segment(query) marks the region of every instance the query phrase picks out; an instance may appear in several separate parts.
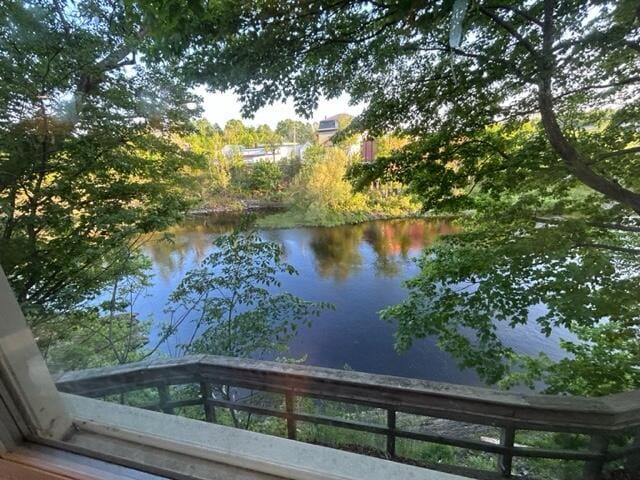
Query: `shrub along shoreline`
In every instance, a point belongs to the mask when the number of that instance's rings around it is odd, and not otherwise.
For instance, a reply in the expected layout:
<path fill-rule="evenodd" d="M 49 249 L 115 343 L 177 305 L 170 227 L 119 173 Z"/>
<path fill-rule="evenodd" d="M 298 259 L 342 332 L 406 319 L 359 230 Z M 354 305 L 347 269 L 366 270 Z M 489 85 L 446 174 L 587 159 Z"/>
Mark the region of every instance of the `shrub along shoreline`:
<path fill-rule="evenodd" d="M 350 169 L 362 161 L 358 156 L 349 156 L 342 148 L 313 145 L 306 148 L 301 159 L 291 158 L 282 162 L 260 161 L 249 166 L 237 158 L 225 167 L 224 182 L 216 180 L 211 176 L 221 159 L 216 156 L 218 163 L 211 159 L 208 171 L 201 172 L 203 189 L 200 193 L 199 207 L 190 211 L 191 215 L 259 213 L 270 211 L 271 215 L 260 215 L 256 223 L 260 228 L 289 228 L 299 226 L 332 226 L 361 223 L 372 220 L 419 217 L 423 216 L 420 202 L 398 182 L 377 183 L 355 191 L 351 182 L 347 179 Z"/>
<path fill-rule="evenodd" d="M 387 220 L 413 218 L 429 218 L 429 216 L 415 212 L 408 212 L 405 214 L 389 214 L 382 212 L 360 212 L 330 213 L 323 217 L 312 217 L 308 216 L 307 212 L 295 209 L 291 209 L 283 212 L 272 214 L 256 219 L 256 226 L 261 228 L 270 229 L 295 228 L 298 227 L 331 227 L 355 224 L 378 220 Z"/>
<path fill-rule="evenodd" d="M 385 220 L 418 219 L 433 220 L 451 219 L 460 215 L 446 214 L 437 214 L 416 210 L 400 212 L 386 212 L 381 210 L 357 212 L 331 212 L 322 217 L 311 217 L 307 211 L 294 208 L 287 208 L 286 203 L 255 200 L 228 205 L 221 205 L 192 209 L 186 215 L 190 217 L 197 217 L 223 215 L 235 216 L 250 215 L 257 215 L 255 226 L 264 229 L 281 229 L 303 227 L 334 227 L 344 225 L 353 225 L 370 221 Z"/>

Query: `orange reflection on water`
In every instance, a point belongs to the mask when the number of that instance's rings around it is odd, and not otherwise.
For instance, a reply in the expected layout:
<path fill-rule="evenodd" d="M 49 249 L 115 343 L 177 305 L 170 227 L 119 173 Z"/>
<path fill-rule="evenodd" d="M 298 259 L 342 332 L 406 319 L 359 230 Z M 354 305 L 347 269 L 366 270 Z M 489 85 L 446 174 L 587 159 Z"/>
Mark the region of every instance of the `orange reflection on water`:
<path fill-rule="evenodd" d="M 373 221 L 352 225 L 344 225 L 335 227 L 299 228 L 270 231 L 269 238 L 299 249 L 303 249 L 308 246 L 313 255 L 316 272 L 322 277 L 342 281 L 361 269 L 364 261 L 365 246 L 369 246 L 374 253 L 373 266 L 377 275 L 391 277 L 398 275 L 402 269 L 402 264 L 409 256 L 419 254 L 422 249 L 432 244 L 442 236 L 456 233 L 460 230 L 446 219 L 433 220 L 423 219 L 398 219 Z M 146 244 L 144 250 L 150 257 L 162 277 L 166 279 L 170 278 L 178 272 L 203 260 L 210 250 L 213 238 L 232 229 L 234 224 L 204 217 L 189 220 L 180 227 L 174 229 L 170 240 L 163 238 L 160 234 Z"/>

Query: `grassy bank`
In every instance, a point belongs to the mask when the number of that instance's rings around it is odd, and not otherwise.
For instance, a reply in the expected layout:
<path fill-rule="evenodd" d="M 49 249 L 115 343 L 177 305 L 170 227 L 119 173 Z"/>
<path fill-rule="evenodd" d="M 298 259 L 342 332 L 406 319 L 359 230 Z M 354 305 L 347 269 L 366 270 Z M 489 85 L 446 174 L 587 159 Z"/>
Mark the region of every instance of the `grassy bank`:
<path fill-rule="evenodd" d="M 356 194 L 355 201 L 345 202 L 338 207 L 331 207 L 325 203 L 315 202 L 302 206 L 289 204 L 289 208 L 285 211 L 265 216 L 257 220 L 256 225 L 261 228 L 289 228 L 303 226 L 314 226 L 329 227 L 348 224 L 355 224 L 374 220 L 404 218 L 415 218 L 424 216 L 420 209 L 420 205 L 407 196 L 398 195 L 383 197 L 369 193 L 368 195 Z"/>
<path fill-rule="evenodd" d="M 202 202 L 188 212 L 191 215 L 224 214 L 240 214 L 261 211 L 278 210 L 284 210 L 287 205 L 281 193 L 277 192 L 269 195 L 263 194 L 236 192 L 224 192 L 226 193 L 210 196 L 207 200 Z"/>
<path fill-rule="evenodd" d="M 311 226 L 330 227 L 348 224 L 355 224 L 374 220 L 404 218 L 417 218 L 423 216 L 417 212 L 393 213 L 371 212 L 325 212 L 319 215 L 299 210 L 292 209 L 284 212 L 276 213 L 260 218 L 256 222 L 256 226 L 260 228 L 291 228 L 303 226 Z"/>

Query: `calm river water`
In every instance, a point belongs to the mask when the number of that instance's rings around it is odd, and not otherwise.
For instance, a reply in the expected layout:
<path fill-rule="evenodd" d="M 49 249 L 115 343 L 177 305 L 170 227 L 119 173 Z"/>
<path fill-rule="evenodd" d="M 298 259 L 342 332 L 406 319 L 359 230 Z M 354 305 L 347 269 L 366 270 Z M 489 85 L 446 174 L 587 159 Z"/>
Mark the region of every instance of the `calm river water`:
<path fill-rule="evenodd" d="M 444 220 L 411 219 L 376 221 L 361 224 L 326 228 L 297 228 L 260 231 L 263 238 L 283 244 L 286 252 L 286 260 L 298 270 L 299 276 L 282 277 L 283 289 L 308 300 L 325 301 L 335 304 L 335 310 L 323 312 L 310 328 L 302 328 L 290 346 L 289 356 L 300 357 L 307 355 L 307 364 L 335 368 L 349 368 L 360 371 L 411 377 L 465 384 L 480 384 L 474 371 L 459 369 L 453 359 L 438 348 L 434 339 L 418 340 L 408 352 L 399 355 L 393 348 L 395 325 L 381 321 L 377 313 L 383 308 L 400 302 L 407 294 L 402 282 L 419 273 L 414 261 L 424 247 L 440 236 L 452 233 L 452 226 Z M 216 218 L 199 218 L 190 220 L 175 232 L 174 242 L 150 242 L 144 251 L 152 259 L 154 282 L 147 296 L 135 305 L 142 319 L 151 316 L 160 320 L 168 297 L 187 271 L 197 265 L 209 252 L 214 238 L 233 226 Z M 506 343 L 525 353 L 544 351 L 553 358 L 561 356 L 557 335 L 547 338 L 534 329 L 526 326 L 516 330 L 506 328 L 499 332 Z M 189 339 L 193 326 L 185 323 L 173 341 L 173 345 Z M 171 354 L 171 344 L 165 348 Z"/>

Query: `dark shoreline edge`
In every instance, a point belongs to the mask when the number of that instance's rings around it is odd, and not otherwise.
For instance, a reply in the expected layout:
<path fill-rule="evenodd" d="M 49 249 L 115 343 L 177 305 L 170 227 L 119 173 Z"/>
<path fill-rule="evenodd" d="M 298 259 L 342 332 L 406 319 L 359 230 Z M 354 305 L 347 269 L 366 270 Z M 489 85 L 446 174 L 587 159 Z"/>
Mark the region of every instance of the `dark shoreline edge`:
<path fill-rule="evenodd" d="M 416 219 L 435 220 L 451 220 L 460 217 L 460 214 L 453 214 L 443 213 L 441 214 L 413 212 L 411 213 L 396 215 L 390 215 L 371 213 L 360 219 L 347 218 L 342 222 L 327 224 L 308 222 L 301 221 L 289 224 L 277 225 L 257 225 L 258 228 L 265 230 L 272 230 L 307 227 L 312 228 L 328 228 L 345 225 L 355 225 L 373 221 L 390 220 Z M 283 214 L 289 211 L 285 204 L 272 202 L 267 203 L 253 202 L 250 204 L 245 204 L 242 208 L 234 207 L 204 207 L 190 210 L 187 214 L 187 217 L 214 217 L 219 216 L 223 217 L 227 216 L 231 217 L 254 214 L 258 214 L 262 217 L 265 218 L 273 214 Z"/>

